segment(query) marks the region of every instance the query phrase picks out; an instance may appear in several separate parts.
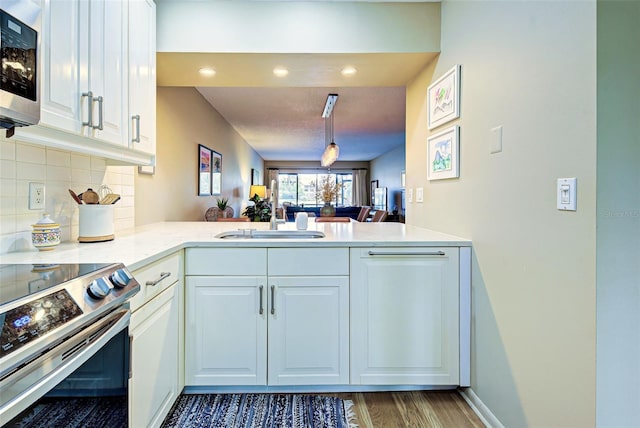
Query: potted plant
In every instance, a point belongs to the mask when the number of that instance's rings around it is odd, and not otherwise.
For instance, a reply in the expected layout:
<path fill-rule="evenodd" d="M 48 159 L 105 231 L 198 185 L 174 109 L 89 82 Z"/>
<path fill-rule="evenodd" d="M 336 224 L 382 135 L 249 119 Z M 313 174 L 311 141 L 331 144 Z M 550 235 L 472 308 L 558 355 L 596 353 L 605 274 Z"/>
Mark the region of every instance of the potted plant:
<path fill-rule="evenodd" d="M 228 198 L 223 197 L 221 198 L 217 198 L 216 201 L 217 206 L 220 211 L 223 218 L 226 218 L 228 213 L 227 209 L 228 207 Z"/>
<path fill-rule="evenodd" d="M 324 202 L 324 206 L 320 210 L 320 216 L 335 216 L 336 209 L 331 203 L 336 200 L 338 193 L 341 188 L 341 184 L 331 179 L 331 175 L 326 175 L 322 177 L 320 185 L 317 188 L 317 192 L 316 197 Z"/>
<path fill-rule="evenodd" d="M 243 215 L 249 217 L 250 221 L 255 222 L 269 222 L 271 215 L 271 207 L 267 199 L 262 199 L 257 195 L 252 196 L 249 200 L 255 204 L 246 207 L 242 214 Z"/>

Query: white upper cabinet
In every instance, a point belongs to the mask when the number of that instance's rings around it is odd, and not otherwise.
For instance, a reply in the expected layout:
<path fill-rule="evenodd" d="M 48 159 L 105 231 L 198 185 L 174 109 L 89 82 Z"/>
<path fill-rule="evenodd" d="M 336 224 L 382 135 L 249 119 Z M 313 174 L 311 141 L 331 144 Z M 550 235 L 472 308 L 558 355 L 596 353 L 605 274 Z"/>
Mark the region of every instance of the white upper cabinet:
<path fill-rule="evenodd" d="M 153 164 L 155 160 L 155 6 L 152 0 L 43 0 L 41 46 L 41 119 L 39 125 L 16 129 L 15 139 L 102 157 L 130 164 Z M 140 132 L 140 143 L 132 143 Z"/>
<path fill-rule="evenodd" d="M 129 129 L 129 144 L 132 149 L 143 151 L 155 155 L 156 109 L 156 33 L 155 25 L 156 17 L 155 3 L 151 0 L 134 0 L 129 2 L 129 115 L 128 119 Z"/>
<path fill-rule="evenodd" d="M 48 1 L 44 3 L 43 44 L 44 77 L 42 82 L 41 125 L 56 128 L 118 145 L 126 145 L 127 69 L 126 65 L 127 15 L 126 3 L 118 1 L 97 0 L 83 1 Z"/>
<path fill-rule="evenodd" d="M 81 40 L 80 33 L 88 30 L 87 14 L 88 6 L 77 1 L 65 1 L 61 2 L 45 1 L 44 8 L 42 29 L 43 33 L 41 49 L 42 49 L 43 73 L 41 84 L 41 124 L 55 127 L 79 134 L 82 130 L 82 124 L 81 103 L 87 109 L 86 100 L 81 100 L 82 88 L 88 86 L 87 73 L 82 73 L 80 62 Z"/>

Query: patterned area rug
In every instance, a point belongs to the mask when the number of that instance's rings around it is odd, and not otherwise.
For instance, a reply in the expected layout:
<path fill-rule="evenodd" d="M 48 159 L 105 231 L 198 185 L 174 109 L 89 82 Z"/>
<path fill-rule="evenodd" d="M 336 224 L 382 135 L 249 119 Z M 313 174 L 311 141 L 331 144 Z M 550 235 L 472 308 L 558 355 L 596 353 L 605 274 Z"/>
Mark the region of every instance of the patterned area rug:
<path fill-rule="evenodd" d="M 40 404 L 22 413 L 2 428 L 14 427 L 18 428 L 88 428 L 121 428 L 127 426 L 127 403 L 125 397 L 103 397 L 99 398 L 46 399 L 41 400 Z"/>
<path fill-rule="evenodd" d="M 357 427 L 351 401 L 329 396 L 293 394 L 182 394 L 161 426 L 165 428 L 282 428 L 352 428 Z"/>

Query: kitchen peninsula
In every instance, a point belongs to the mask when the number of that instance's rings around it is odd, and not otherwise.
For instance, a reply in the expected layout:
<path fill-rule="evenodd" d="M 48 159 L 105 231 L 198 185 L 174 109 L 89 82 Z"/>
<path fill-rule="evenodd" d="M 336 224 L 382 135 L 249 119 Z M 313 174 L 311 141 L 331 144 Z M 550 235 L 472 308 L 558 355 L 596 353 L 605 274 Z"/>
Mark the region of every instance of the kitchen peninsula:
<path fill-rule="evenodd" d="M 158 426 L 181 391 L 310 392 L 450 388 L 470 385 L 470 240 L 398 223 L 309 223 L 309 230 L 324 233 L 324 238 L 220 239 L 219 234 L 240 229 L 268 230 L 269 224 L 265 223 L 169 222 L 141 226 L 116 236 L 114 241 L 88 244 L 64 243 L 52 251 L 11 253 L 0 256 L 0 262 L 35 264 L 124 262 L 141 285 L 141 292 L 131 300 L 132 365 L 130 419 L 135 425 Z M 280 230 L 294 232 L 294 223 L 278 224 Z"/>

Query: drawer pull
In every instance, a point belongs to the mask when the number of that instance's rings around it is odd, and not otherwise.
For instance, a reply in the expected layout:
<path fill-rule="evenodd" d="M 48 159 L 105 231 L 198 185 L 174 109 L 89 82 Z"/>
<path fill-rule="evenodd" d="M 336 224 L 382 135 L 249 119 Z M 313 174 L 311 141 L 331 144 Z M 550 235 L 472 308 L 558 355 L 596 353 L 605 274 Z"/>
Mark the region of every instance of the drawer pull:
<path fill-rule="evenodd" d="M 415 252 L 382 252 L 368 251 L 368 256 L 442 256 L 447 255 L 442 251 L 437 251 Z"/>
<path fill-rule="evenodd" d="M 260 300 L 259 298 L 259 314 L 261 314 L 262 315 L 264 311 L 263 306 L 263 288 L 264 288 L 261 284 L 259 287 Z"/>
<path fill-rule="evenodd" d="M 275 314 L 275 287 L 273 284 L 271 287 L 271 313 L 272 315 Z"/>
<path fill-rule="evenodd" d="M 146 285 L 149 286 L 155 286 L 160 282 L 169 277 L 172 274 L 169 272 L 161 272 L 160 277 L 156 280 L 150 280 L 146 282 Z"/>

